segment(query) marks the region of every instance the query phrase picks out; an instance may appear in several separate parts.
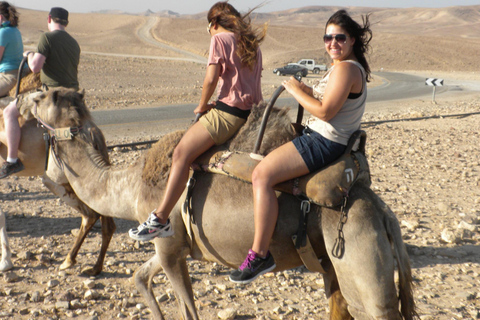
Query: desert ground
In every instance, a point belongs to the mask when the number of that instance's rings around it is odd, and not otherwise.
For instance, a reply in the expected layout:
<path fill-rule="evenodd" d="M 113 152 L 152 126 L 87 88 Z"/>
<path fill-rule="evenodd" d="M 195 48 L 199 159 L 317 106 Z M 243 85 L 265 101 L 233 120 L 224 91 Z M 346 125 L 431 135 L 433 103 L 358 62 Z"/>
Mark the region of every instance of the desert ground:
<path fill-rule="evenodd" d="M 368 104 L 363 126 L 367 133 L 367 152 L 372 178 L 372 187 L 397 215 L 411 260 L 418 312 L 422 320 L 480 319 L 480 62 L 480 6 L 432 9 L 346 8 L 356 17 L 371 11 L 373 36 L 370 60 L 372 71 L 378 72 L 369 87 L 382 84 L 381 70 L 445 79 L 445 84 L 460 88 L 437 95 L 435 104 L 430 96 Z M 62 271 L 58 270 L 72 244 L 81 220 L 79 215 L 49 192 L 38 177 L 10 177 L 0 181 L 0 206 L 7 215 L 7 228 L 13 253 L 14 268 L 0 277 L 0 319 L 149 319 L 150 313 L 131 280 L 132 273 L 155 253 L 152 243 L 138 243 L 128 237 L 127 230 L 138 223 L 117 219 L 117 230 L 110 245 L 103 272 L 98 276 L 89 278 L 80 272 L 93 264 L 98 253 L 101 236 L 99 225 L 95 227 L 82 246 L 75 267 Z M 204 14 L 174 17 L 95 13 L 89 14 L 72 14 L 67 29 L 83 47 L 79 75 L 88 106 L 93 110 L 150 107 L 198 102 L 202 84 L 209 41 Z M 284 272 L 267 274 L 249 286 L 237 286 L 228 281 L 229 268 L 207 262 L 189 261 L 189 268 L 201 319 L 327 319 L 329 311 L 321 276 L 312 273 L 302 267 Z M 259 26 L 269 20 L 268 36 L 262 47 L 264 58 L 263 91 L 267 99 L 283 79 L 272 73 L 273 68 L 303 58 L 313 58 L 327 63 L 320 39 L 325 21 L 337 8 L 313 7 L 259 15 L 256 21 Z M 46 30 L 46 12 L 21 9 L 21 29 L 26 48 L 34 48 L 40 34 Z M 154 290 L 167 320 L 180 318 L 172 288 L 162 271 L 154 280 Z M 108 145 L 159 138 L 163 130 L 145 132 L 138 128 L 123 133 L 104 131 Z M 148 147 L 116 148 L 109 154 L 115 167 L 128 166 L 143 155 Z M 304 81 L 310 85 L 317 76 L 309 75 Z M 145 41 L 145 32 L 153 38 L 157 43 Z M 142 30 L 149 23 L 153 28 Z"/>

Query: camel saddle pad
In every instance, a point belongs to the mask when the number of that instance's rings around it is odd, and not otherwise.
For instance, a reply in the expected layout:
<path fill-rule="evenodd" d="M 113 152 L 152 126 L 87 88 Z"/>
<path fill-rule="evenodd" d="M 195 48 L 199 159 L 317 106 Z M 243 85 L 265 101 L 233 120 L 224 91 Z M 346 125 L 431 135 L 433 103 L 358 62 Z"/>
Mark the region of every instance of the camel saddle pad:
<path fill-rule="evenodd" d="M 371 184 L 368 163 L 363 152 L 354 152 L 352 153 L 343 155 L 333 163 L 323 168 L 319 171 L 291 180 L 282 183 L 275 186 L 275 190 L 292 194 L 306 197 L 319 206 L 334 207 L 341 205 L 344 198 L 348 193 L 354 183 L 360 180 L 369 186 Z M 251 177 L 253 170 L 260 160 L 258 155 L 254 155 L 242 152 L 218 151 L 216 152 L 208 152 L 197 159 L 192 166 L 193 169 L 205 172 L 219 173 L 247 182 L 251 183 Z"/>

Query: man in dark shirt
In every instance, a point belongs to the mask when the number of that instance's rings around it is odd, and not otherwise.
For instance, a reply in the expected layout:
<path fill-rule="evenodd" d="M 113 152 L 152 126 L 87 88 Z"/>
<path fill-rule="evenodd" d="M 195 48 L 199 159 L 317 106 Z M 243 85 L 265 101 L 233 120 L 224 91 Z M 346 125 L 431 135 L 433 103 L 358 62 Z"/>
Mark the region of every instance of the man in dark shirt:
<path fill-rule="evenodd" d="M 78 78 L 78 67 L 80 56 L 80 48 L 76 40 L 64 30 L 68 23 L 68 11 L 59 7 L 55 7 L 51 9 L 48 18 L 48 31 L 41 36 L 36 53 L 30 52 L 25 52 L 24 56 L 28 57 L 28 64 L 33 73 L 40 72 L 40 79 L 45 90 L 54 87 L 63 87 L 79 89 Z M 30 110 L 33 105 L 33 100 L 39 93 L 34 93 L 27 96 L 21 96 L 8 105 L 3 112 L 8 149 L 8 155 L 7 159 L 0 168 L 0 179 L 25 169 L 18 157 L 18 150 L 21 134 L 18 118 L 21 115 L 27 119 L 32 117 Z"/>

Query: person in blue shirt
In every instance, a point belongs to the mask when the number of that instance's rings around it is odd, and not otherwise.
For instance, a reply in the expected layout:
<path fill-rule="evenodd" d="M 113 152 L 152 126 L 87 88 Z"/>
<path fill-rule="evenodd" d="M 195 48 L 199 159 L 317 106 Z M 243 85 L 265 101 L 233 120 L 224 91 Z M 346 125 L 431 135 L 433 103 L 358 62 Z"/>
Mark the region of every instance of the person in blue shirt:
<path fill-rule="evenodd" d="M 23 55 L 23 43 L 21 34 L 17 27 L 19 19 L 17 11 L 15 7 L 4 1 L 0 1 L 0 6 L 0 86 L 0 97 L 5 97 L 16 84 L 18 71 Z"/>

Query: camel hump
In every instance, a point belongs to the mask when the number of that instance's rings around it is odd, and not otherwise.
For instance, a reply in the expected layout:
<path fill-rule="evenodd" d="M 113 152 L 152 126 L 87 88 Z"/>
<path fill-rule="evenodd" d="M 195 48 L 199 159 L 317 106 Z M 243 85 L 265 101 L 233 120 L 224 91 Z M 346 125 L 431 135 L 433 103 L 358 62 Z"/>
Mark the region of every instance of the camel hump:
<path fill-rule="evenodd" d="M 31 73 L 31 72 L 24 76 L 23 76 L 20 82 L 19 93 L 26 93 L 34 91 L 40 88 L 41 88 L 42 84 L 40 80 L 40 73 Z M 16 90 L 16 86 L 10 90 L 8 95 L 11 97 L 15 97 Z"/>
<path fill-rule="evenodd" d="M 148 185 L 152 187 L 158 186 L 163 187 L 166 185 L 168 178 L 171 166 L 172 157 L 174 149 L 179 142 L 185 132 L 184 130 L 180 130 L 165 135 L 158 141 L 154 144 L 145 157 L 145 161 L 142 173 L 142 180 Z"/>

